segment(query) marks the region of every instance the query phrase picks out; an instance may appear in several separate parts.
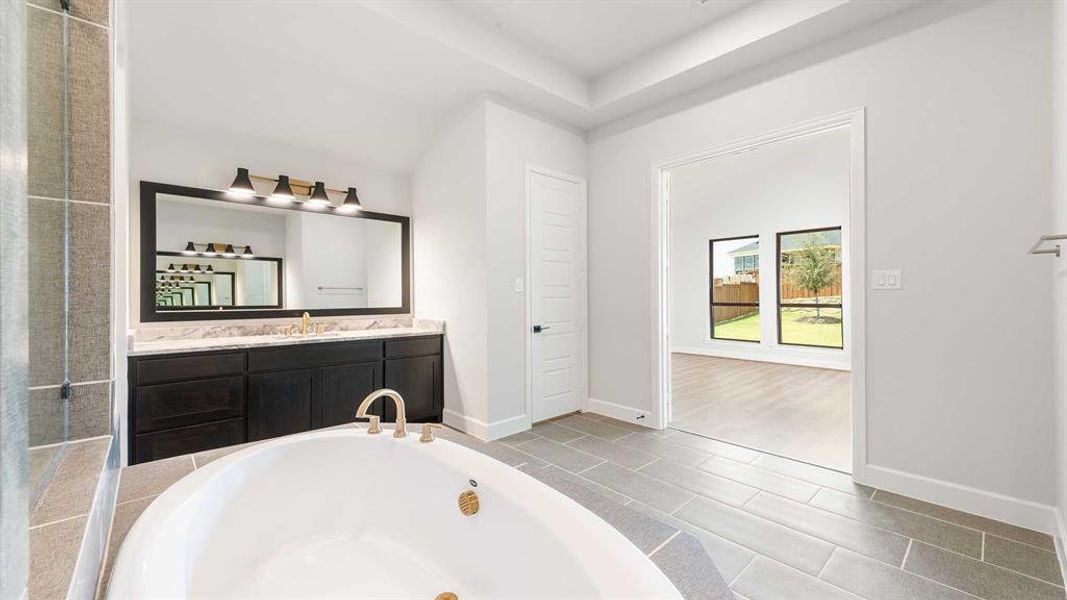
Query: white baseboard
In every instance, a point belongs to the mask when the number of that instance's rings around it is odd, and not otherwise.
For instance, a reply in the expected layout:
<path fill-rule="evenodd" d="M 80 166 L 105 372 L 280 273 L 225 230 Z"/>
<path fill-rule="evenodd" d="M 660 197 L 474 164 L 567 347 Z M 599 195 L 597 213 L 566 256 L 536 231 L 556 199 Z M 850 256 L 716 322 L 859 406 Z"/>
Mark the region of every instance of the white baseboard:
<path fill-rule="evenodd" d="M 657 422 L 655 417 L 652 413 L 613 403 L 593 398 L 588 398 L 586 404 L 586 412 L 590 412 L 641 425 L 654 429 L 662 429 L 665 425 Z"/>
<path fill-rule="evenodd" d="M 531 425 L 528 415 L 521 415 L 489 423 L 480 420 L 445 408 L 443 412 L 443 420 L 446 425 L 457 429 L 484 441 L 490 441 L 530 429 Z"/>
<path fill-rule="evenodd" d="M 1054 535 L 1055 539 L 1055 547 L 1063 581 L 1067 581 L 1067 545 L 1067 527 L 1065 527 L 1065 519 L 1062 510 L 1056 510 L 1057 528 L 1057 533 Z"/>
<path fill-rule="evenodd" d="M 670 352 L 716 357 L 812 367 L 847 371 L 851 370 L 851 357 L 847 354 L 824 357 L 792 354 L 770 353 L 764 348 L 718 348 L 714 349 L 694 347 L 673 347 Z"/>
<path fill-rule="evenodd" d="M 517 416 L 493 422 L 488 425 L 488 440 L 494 440 L 509 436 L 519 432 L 529 430 L 532 426 L 530 419 L 527 415 L 523 414 Z"/>
<path fill-rule="evenodd" d="M 870 486 L 1004 522 L 1056 536 L 1060 534 L 1061 527 L 1056 508 L 1052 506 L 967 486 L 892 469 L 868 464 L 866 468 L 866 483 Z"/>

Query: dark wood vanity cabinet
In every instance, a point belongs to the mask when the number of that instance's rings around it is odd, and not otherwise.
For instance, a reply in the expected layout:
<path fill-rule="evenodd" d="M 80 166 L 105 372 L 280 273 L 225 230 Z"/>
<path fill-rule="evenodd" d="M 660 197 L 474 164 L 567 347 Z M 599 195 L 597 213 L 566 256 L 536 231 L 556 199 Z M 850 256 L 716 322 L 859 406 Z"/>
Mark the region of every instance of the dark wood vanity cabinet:
<path fill-rule="evenodd" d="M 234 351 L 205 352 L 176 355 L 138 356 L 129 358 L 130 464 L 138 463 L 352 422 L 359 402 L 371 392 L 386 386 L 397 390 L 404 397 L 409 422 L 440 422 L 443 409 L 443 380 L 442 335 L 367 341 L 312 343 Z M 392 403 L 379 399 L 369 411 L 388 423 L 396 419 Z"/>

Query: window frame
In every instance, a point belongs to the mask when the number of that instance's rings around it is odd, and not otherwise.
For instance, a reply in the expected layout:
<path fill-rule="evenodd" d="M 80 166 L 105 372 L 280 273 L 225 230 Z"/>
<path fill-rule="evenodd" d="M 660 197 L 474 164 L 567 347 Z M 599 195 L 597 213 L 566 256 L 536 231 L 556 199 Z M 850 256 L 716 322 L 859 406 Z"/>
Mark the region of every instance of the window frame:
<path fill-rule="evenodd" d="M 782 303 L 782 236 L 790 235 L 836 231 L 841 231 L 841 244 L 838 254 L 838 262 L 843 266 L 843 226 L 824 227 L 776 232 L 776 313 L 777 341 L 779 345 L 819 348 L 831 350 L 843 350 L 845 346 L 844 323 L 845 311 L 843 307 L 843 299 L 844 273 L 842 268 L 841 281 L 842 291 L 841 302 L 833 304 L 819 304 L 819 308 L 835 308 L 841 311 L 841 346 L 830 346 L 782 341 L 782 308 L 812 308 L 813 304 L 793 303 Z"/>
<path fill-rule="evenodd" d="M 759 312 L 761 295 L 759 293 L 756 303 L 720 302 L 716 302 L 714 296 L 714 244 L 718 242 L 724 242 L 748 239 L 752 239 L 760 243 L 760 234 L 711 239 L 708 242 L 708 270 L 709 278 L 708 282 L 709 304 L 709 331 L 710 339 L 714 340 L 749 343 L 762 343 L 762 339 L 749 340 L 743 339 L 715 337 L 715 319 L 714 310 L 716 306 L 753 307 Z M 757 273 L 759 262 L 759 253 L 756 257 Z"/>

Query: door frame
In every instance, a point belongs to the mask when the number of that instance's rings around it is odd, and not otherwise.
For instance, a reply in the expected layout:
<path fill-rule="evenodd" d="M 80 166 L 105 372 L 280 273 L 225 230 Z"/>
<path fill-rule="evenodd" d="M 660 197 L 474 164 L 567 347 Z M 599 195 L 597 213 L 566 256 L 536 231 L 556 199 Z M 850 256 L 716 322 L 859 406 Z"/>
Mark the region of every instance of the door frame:
<path fill-rule="evenodd" d="M 577 318 L 579 329 L 578 333 L 579 391 L 579 408 L 585 410 L 588 403 L 588 260 L 587 249 L 588 235 L 587 216 L 588 202 L 587 179 L 525 162 L 524 166 L 525 204 L 525 251 L 524 266 L 525 326 L 524 335 L 525 357 L 525 413 L 529 424 L 533 425 L 533 406 L 532 305 L 533 301 L 531 279 L 533 254 L 532 245 L 533 206 L 531 195 L 531 177 L 537 174 L 577 184 L 580 190 L 579 225 L 581 234 L 578 247 L 580 309 Z"/>
<path fill-rule="evenodd" d="M 653 425 L 660 429 L 666 428 L 670 418 L 669 261 L 669 171 L 674 168 L 730 155 L 838 128 L 848 127 L 850 134 L 849 195 L 848 216 L 842 228 L 848 251 L 844 261 L 848 276 L 849 301 L 851 313 L 849 338 L 851 346 L 851 410 L 852 478 L 861 484 L 867 480 L 866 351 L 866 211 L 865 108 L 859 107 L 725 144 L 676 156 L 652 165 L 652 187 L 654 198 L 651 212 L 653 255 L 652 317 L 653 359 Z"/>

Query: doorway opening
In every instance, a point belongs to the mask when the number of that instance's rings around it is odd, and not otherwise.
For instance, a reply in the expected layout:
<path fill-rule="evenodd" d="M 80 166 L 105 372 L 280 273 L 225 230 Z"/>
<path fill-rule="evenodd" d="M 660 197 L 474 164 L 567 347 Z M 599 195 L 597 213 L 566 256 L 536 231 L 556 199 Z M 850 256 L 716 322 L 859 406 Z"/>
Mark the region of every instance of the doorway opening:
<path fill-rule="evenodd" d="M 670 428 L 849 473 L 861 482 L 865 463 L 863 315 L 863 113 L 859 109 L 656 165 L 659 198 L 658 326 L 660 345 L 657 363 L 662 423 Z"/>

